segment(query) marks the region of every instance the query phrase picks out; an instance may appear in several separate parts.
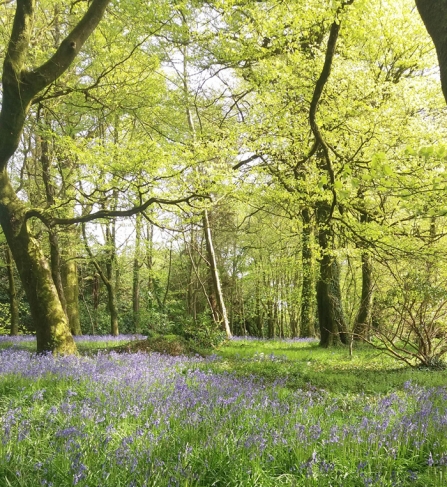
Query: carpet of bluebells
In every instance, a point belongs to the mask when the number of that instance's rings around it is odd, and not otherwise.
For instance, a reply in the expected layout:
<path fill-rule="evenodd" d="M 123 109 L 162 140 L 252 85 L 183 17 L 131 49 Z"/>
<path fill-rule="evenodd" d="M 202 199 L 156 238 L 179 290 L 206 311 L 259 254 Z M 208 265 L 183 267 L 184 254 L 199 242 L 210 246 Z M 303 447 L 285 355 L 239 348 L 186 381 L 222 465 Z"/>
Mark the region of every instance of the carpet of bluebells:
<path fill-rule="evenodd" d="M 314 389 L 290 391 L 280 382 L 266 384 L 256 377 L 237 377 L 230 372 L 213 373 L 206 367 L 219 357 L 200 358 L 172 357 L 158 354 L 99 352 L 93 356 L 55 357 L 9 348 L 0 351 L 0 486 L 86 486 L 90 487 L 199 486 L 419 486 L 447 486 L 447 388 L 428 389 L 407 382 L 404 392 L 380 396 L 352 395 L 341 396 Z"/>

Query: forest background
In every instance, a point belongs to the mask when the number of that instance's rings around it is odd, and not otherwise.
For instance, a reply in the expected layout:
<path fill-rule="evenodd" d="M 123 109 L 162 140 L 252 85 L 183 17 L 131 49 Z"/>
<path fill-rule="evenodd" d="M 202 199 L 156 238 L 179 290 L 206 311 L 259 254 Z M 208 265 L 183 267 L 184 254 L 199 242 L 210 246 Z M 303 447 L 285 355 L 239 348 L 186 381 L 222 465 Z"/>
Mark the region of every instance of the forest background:
<path fill-rule="evenodd" d="M 1 301 L 3 331 L 35 330 L 39 351 L 74 352 L 73 335 L 84 333 L 172 333 L 218 340 L 222 333 L 266 337 L 318 337 L 324 347 L 357 340 L 380 341 L 381 346 L 405 360 L 432 363 L 446 353 L 445 336 L 447 305 L 445 235 L 446 148 L 444 144 L 446 108 L 439 79 L 443 79 L 442 49 L 437 51 L 412 1 L 359 0 L 343 2 L 290 1 L 155 2 L 93 0 L 90 5 L 76 1 L 63 7 L 56 1 L 1 2 L 2 111 L 0 117 L 0 222 L 4 231 Z M 421 11 L 434 42 L 437 37 Z"/>

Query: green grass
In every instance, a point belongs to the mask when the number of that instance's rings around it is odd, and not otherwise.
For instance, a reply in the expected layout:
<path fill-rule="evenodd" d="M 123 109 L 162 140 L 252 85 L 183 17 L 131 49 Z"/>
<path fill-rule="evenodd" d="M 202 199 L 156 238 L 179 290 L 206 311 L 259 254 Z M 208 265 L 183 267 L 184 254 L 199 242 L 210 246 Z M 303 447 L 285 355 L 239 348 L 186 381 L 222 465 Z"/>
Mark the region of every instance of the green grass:
<path fill-rule="evenodd" d="M 231 371 L 240 376 L 254 375 L 270 382 L 283 381 L 285 386 L 292 389 L 303 388 L 323 389 L 336 394 L 355 393 L 387 393 L 403 389 L 405 382 L 410 381 L 429 387 L 444 386 L 447 382 L 447 371 L 435 371 L 412 368 L 364 344 L 357 345 L 350 356 L 348 347 L 339 347 L 331 349 L 320 348 L 316 342 L 294 342 L 241 340 L 227 341 L 215 353 L 224 360 L 211 365 L 212 371 Z"/>

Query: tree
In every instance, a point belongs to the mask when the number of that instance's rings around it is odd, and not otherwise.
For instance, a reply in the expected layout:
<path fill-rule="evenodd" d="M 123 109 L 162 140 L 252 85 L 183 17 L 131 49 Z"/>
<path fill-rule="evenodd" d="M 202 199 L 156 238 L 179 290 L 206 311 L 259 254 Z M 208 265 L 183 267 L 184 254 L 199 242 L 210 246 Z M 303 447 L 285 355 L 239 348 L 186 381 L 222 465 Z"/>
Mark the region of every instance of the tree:
<path fill-rule="evenodd" d="M 142 264 L 141 261 L 141 244 L 142 228 L 141 215 L 140 213 L 136 215 L 135 226 L 135 247 L 133 260 L 132 273 L 132 320 L 135 333 L 140 333 L 140 325 L 141 321 L 140 310 L 140 269 Z"/>
<path fill-rule="evenodd" d="M 30 234 L 27 221 L 29 217 L 26 206 L 17 196 L 10 182 L 6 169 L 10 159 L 18 148 L 26 117 L 32 105 L 39 93 L 60 77 L 70 66 L 88 38 L 97 26 L 101 19 L 110 0 L 93 0 L 86 12 L 71 31 L 62 41 L 53 55 L 39 66 L 32 69 L 29 53 L 33 32 L 33 18 L 35 7 L 35 0 L 17 0 L 15 15 L 3 66 L 2 85 L 2 105 L 0 116 L 0 222 L 18 269 L 27 296 L 36 330 L 38 351 L 50 350 L 56 353 L 74 353 L 76 349 L 62 305 L 52 278 L 50 268 L 37 240 Z"/>
<path fill-rule="evenodd" d="M 281 4 L 266 1 L 241 3 L 222 13 L 231 32 L 219 55 L 235 68 L 241 86 L 250 91 L 247 110 L 242 112 L 246 128 L 243 149 L 257 171 L 270 172 L 269 188 L 281 202 L 289 201 L 297 216 L 306 208 L 317 214 L 316 234 L 321 244 L 320 273 L 327 282 L 318 287 L 321 296 L 332 290 L 321 310 L 326 310 L 334 300 L 339 302 L 333 311 L 341 311 L 339 285 L 329 283 L 333 276 L 345 276 L 352 259 L 343 258 L 355 254 L 358 280 L 363 259 L 364 293 L 357 298 L 359 307 L 358 320 L 367 321 L 371 308 L 371 252 L 385 249 L 379 232 L 387 232 L 388 222 L 394 221 L 399 203 L 389 185 L 390 173 L 398 172 L 402 185 L 406 168 L 401 158 L 406 145 L 420 146 L 422 140 L 437 140 L 428 127 L 428 119 L 436 120 L 437 101 L 425 71 L 433 66 L 431 53 L 424 30 L 412 12 L 412 5 L 406 1 L 377 5 L 372 2 L 335 2 L 332 8 L 320 8 L 321 4 L 306 2 L 306 10 L 296 17 Z M 363 224 L 361 215 L 365 212 L 371 223 Z M 334 327 L 327 336 L 335 336 L 341 331 Z M 305 2 L 294 1 L 297 11 Z M 401 35 L 395 36 L 397 24 Z M 351 312 L 351 326 L 356 314 Z M 371 38 L 370 29 L 378 34 Z M 416 130 L 418 123 L 424 130 Z"/>
<path fill-rule="evenodd" d="M 228 338 L 231 338 L 232 334 L 230 328 L 226 307 L 223 295 L 221 281 L 217 265 L 217 263 L 211 231 L 207 208 L 203 212 L 203 223 L 207 254 L 212 283 L 212 287 L 217 300 L 218 311 L 216 312 L 221 316 L 214 318 L 218 321 L 222 321 L 224 330 Z"/>
<path fill-rule="evenodd" d="M 319 303 L 321 345 L 327 346 L 346 336 L 346 328 L 367 336 L 372 312 L 373 267 L 379 305 L 390 285 L 379 271 L 382 260 L 418 251 L 416 227 L 426 230 L 422 220 L 434 216 L 442 228 L 443 209 L 424 195 L 443 189 L 443 157 L 424 174 L 416 166 L 425 160 L 422 152 L 416 164 L 409 147 L 431 146 L 444 135 L 438 124 L 441 114 L 431 78 L 425 75 L 434 62 L 425 28 L 411 10 L 410 0 L 383 3 L 338 1 L 326 6 L 316 0 L 220 2 L 160 2 L 138 5 L 125 1 L 113 5 L 118 13 L 84 45 L 82 61 L 71 71 L 67 69 L 101 17 L 107 3 L 96 0 L 80 22 L 77 16 L 84 3 L 75 2 L 72 11 L 29 0 L 4 4 L 8 17 L 16 13 L 4 63 L 2 109 L 0 120 L 0 219 L 24 284 L 37 329 L 39 350 L 74 351 L 64 311 L 68 314 L 72 333 L 76 332 L 76 252 L 65 242 L 79 240 L 75 225 L 101 218 L 108 221 L 108 260 L 99 262 L 109 283 L 116 281 L 113 266 L 122 258 L 134 270 L 126 275 L 128 299 L 132 296 L 134 328 L 141 329 L 140 303 L 151 302 L 139 285 L 148 277 L 158 309 L 172 320 L 184 316 L 197 324 L 209 301 L 219 321 L 218 287 L 227 300 L 230 323 L 236 330 L 277 335 L 312 335 L 316 297 Z M 114 243 L 113 218 L 138 214 L 151 221 L 152 216 L 146 212 L 151 204 L 159 204 L 165 225 L 172 228 L 168 242 L 156 243 L 169 266 L 163 276 L 166 292 L 155 292 L 157 284 L 143 264 L 141 221 L 137 219 L 137 238 L 129 237 L 129 259 Z M 444 87 L 442 21 L 445 6 L 418 0 L 417 6 L 436 45 Z M 54 28 L 36 34 L 29 22 L 34 10 L 52 18 Z M 196 192 L 215 202 L 183 209 Z M 165 202 L 181 208 L 175 213 L 164 212 Z M 171 236 L 184 229 L 184 245 Z M 50 237 L 38 243 L 34 237 L 46 231 Z M 123 27 L 132 22 L 134 28 L 123 36 Z M 57 228 L 60 224 L 71 225 L 67 233 Z M 55 56 L 43 58 L 54 47 Z M 348 276 L 353 284 L 343 288 Z M 66 26 L 76 24 L 70 35 Z"/>

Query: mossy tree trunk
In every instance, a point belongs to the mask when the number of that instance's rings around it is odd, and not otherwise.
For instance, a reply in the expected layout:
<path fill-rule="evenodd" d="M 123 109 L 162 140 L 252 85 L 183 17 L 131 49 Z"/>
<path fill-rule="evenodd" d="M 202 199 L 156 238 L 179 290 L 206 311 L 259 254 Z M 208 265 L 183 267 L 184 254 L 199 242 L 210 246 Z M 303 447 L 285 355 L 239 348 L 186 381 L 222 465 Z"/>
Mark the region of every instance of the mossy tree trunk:
<path fill-rule="evenodd" d="M 62 264 L 61 274 L 65 298 L 66 300 L 66 312 L 69 323 L 70 330 L 73 335 L 82 335 L 79 312 L 79 286 L 77 265 L 74 255 L 68 255 L 64 260 Z"/>
<path fill-rule="evenodd" d="M 39 135 L 40 151 L 40 159 L 42 170 L 42 177 L 44 185 L 47 205 L 50 207 L 55 204 L 55 194 L 56 190 L 51 172 L 50 151 L 50 145 L 45 131 L 49 129 L 44 110 L 38 109 L 38 119 L 40 120 L 43 111 L 41 123 L 42 132 L 46 135 Z M 51 229 L 49 232 L 50 258 L 50 264 L 52 277 L 57 290 L 58 294 L 63 310 L 67 315 L 67 306 L 62 279 L 61 272 L 62 262 L 60 250 L 58 233 L 56 229 Z"/>
<path fill-rule="evenodd" d="M 320 346 L 325 348 L 342 343 L 347 344 L 349 343 L 341 298 L 339 267 L 337 262 L 335 256 L 331 255 L 333 235 L 332 226 L 328 222 L 329 208 L 325 203 L 321 203 L 317 211 L 318 227 L 318 239 L 321 255 L 319 261 L 319 268 L 320 272 L 317 284 L 317 304 L 320 334 Z"/>
<path fill-rule="evenodd" d="M 38 94 L 61 76 L 72 63 L 87 39 L 99 23 L 110 0 L 93 0 L 85 14 L 48 60 L 31 71 L 26 69 L 26 64 L 31 64 L 27 57 L 33 33 L 33 23 L 35 0 L 17 0 L 15 15 L 3 65 L 0 122 L 0 222 L 17 267 L 29 303 L 37 337 L 37 350 L 59 353 L 75 353 L 76 349 L 60 299 L 53 281 L 50 268 L 37 240 L 30 234 L 27 224 L 26 206 L 16 195 L 7 175 L 7 164 L 19 146 L 21 136 L 27 115 Z"/>
<path fill-rule="evenodd" d="M 361 266 L 362 280 L 361 297 L 354 325 L 352 339 L 358 341 L 368 338 L 372 324 L 372 320 L 374 297 L 373 264 L 372 256 L 368 249 L 370 245 L 367 241 L 360 239 L 357 243 L 357 247 L 361 249 Z M 362 225 L 368 224 L 371 220 L 370 216 L 364 205 L 364 194 L 362 190 L 358 194 L 363 206 L 360 210 L 359 220 Z"/>
<path fill-rule="evenodd" d="M 5 246 L 5 255 L 7 267 L 8 283 L 8 292 L 10 304 L 10 335 L 14 336 L 18 335 L 19 321 L 19 310 L 15 280 L 14 271 L 14 264 L 12 255 L 10 250 L 8 246 Z"/>
<path fill-rule="evenodd" d="M 30 234 L 26 221 L 26 208 L 16 195 L 7 175 L 4 171 L 0 176 L 0 222 L 13 256 L 28 300 L 33 321 L 36 330 L 37 344 L 37 350 L 41 352 L 49 350 L 58 353 L 67 354 L 76 352 L 76 347 L 69 329 L 68 322 L 51 275 L 51 270 L 37 240 Z"/>
<path fill-rule="evenodd" d="M 317 285 L 317 304 L 320 334 L 320 346 L 327 348 L 328 347 L 339 344 L 348 344 L 348 336 L 343 311 L 340 292 L 338 263 L 334 257 L 326 254 L 320 260 L 320 274 Z"/>
<path fill-rule="evenodd" d="M 361 256 L 362 266 L 362 283 L 361 298 L 354 326 L 354 340 L 361 340 L 367 337 L 371 327 L 373 304 L 373 292 L 374 288 L 373 277 L 373 271 L 372 256 L 367 251 L 363 251 Z"/>

